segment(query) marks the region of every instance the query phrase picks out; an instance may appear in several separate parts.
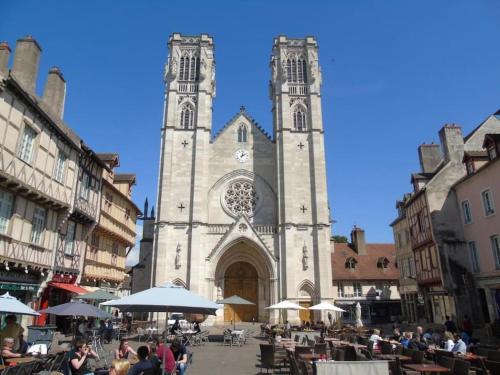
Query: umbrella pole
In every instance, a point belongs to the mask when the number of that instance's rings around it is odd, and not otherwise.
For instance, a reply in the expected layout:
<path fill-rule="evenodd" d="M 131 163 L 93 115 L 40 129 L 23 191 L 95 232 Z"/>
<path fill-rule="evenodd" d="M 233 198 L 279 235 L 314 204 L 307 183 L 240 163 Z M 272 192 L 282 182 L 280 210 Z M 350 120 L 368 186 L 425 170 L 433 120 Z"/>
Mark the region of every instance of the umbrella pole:
<path fill-rule="evenodd" d="M 233 330 L 235 330 L 235 310 L 233 307 Z"/>

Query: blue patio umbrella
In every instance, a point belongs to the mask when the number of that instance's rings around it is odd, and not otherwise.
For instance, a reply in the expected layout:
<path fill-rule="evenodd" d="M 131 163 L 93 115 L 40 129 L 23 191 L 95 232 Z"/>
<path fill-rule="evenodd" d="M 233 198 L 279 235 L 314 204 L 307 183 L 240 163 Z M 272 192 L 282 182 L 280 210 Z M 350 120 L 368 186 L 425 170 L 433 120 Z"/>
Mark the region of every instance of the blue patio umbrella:
<path fill-rule="evenodd" d="M 55 306 L 39 311 L 41 313 L 51 314 L 61 316 L 75 316 L 90 317 L 101 318 L 101 319 L 110 317 L 110 314 L 94 306 L 89 304 L 82 301 L 75 301 Z"/>
<path fill-rule="evenodd" d="M 38 316 L 40 314 L 24 304 L 11 295 L 10 296 L 8 292 L 0 296 L 0 313 L 28 315 Z"/>

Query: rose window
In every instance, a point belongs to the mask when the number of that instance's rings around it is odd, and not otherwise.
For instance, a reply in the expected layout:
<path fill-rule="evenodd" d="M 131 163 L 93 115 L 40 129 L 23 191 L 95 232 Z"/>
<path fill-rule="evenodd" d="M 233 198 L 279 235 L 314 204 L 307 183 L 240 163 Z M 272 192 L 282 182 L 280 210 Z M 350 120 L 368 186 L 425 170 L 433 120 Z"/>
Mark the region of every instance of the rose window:
<path fill-rule="evenodd" d="M 243 181 L 237 181 L 230 184 L 227 189 L 224 198 L 224 202 L 226 206 L 230 212 L 236 215 L 245 214 L 249 216 L 253 214 L 255 210 L 259 198 L 257 194 L 256 190 L 254 186 L 251 182 Z"/>

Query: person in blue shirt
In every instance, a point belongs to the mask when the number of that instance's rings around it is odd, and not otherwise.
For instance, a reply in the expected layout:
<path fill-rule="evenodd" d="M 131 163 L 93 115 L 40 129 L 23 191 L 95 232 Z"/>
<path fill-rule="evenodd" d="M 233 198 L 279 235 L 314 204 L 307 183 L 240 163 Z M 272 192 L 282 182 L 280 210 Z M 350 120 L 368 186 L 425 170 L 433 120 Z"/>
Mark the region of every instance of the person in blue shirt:
<path fill-rule="evenodd" d="M 460 336 L 461 335 L 456 335 L 454 336 L 455 340 L 455 344 L 453 348 L 452 347 L 452 352 L 458 353 L 465 354 L 467 350 L 466 344 L 465 343 Z"/>
<path fill-rule="evenodd" d="M 129 370 L 128 375 L 154 375 L 155 368 L 153 366 L 152 362 L 148 360 L 149 350 L 147 346 L 140 346 L 137 351 L 137 355 L 140 361 L 137 363 Z"/>

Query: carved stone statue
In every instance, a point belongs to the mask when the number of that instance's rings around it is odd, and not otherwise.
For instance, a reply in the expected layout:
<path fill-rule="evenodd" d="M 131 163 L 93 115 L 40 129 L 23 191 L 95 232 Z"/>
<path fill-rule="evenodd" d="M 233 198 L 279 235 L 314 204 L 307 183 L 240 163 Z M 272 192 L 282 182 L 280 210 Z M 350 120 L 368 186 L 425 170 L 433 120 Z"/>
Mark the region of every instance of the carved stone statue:
<path fill-rule="evenodd" d="M 286 82 L 287 80 L 287 65 L 286 60 L 282 60 L 281 67 L 281 78 L 283 82 Z"/>
<path fill-rule="evenodd" d="M 302 251 L 303 252 L 302 257 L 302 262 L 303 270 L 307 270 L 308 268 L 308 250 L 305 244 L 304 245 Z"/>
<path fill-rule="evenodd" d="M 205 59 L 203 58 L 201 58 L 200 63 L 200 70 L 199 81 L 201 82 L 206 78 L 207 68 L 207 64 Z"/>
<path fill-rule="evenodd" d="M 220 282 L 217 286 L 217 300 L 222 300 L 223 298 L 222 288 L 220 284 Z"/>
<path fill-rule="evenodd" d="M 181 254 L 182 249 L 180 244 L 178 244 L 176 249 L 175 264 L 175 269 L 177 269 L 181 268 L 181 257 L 180 252 Z"/>

